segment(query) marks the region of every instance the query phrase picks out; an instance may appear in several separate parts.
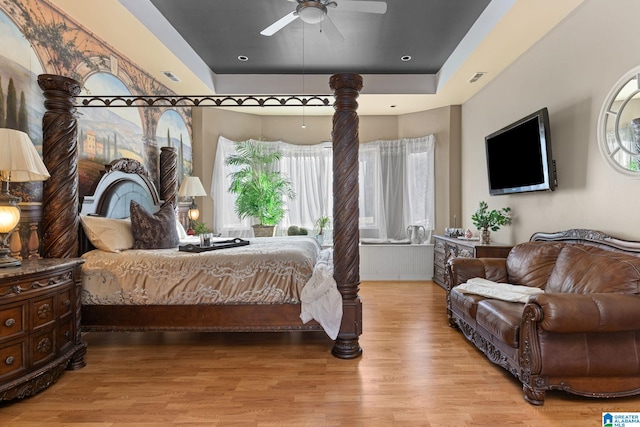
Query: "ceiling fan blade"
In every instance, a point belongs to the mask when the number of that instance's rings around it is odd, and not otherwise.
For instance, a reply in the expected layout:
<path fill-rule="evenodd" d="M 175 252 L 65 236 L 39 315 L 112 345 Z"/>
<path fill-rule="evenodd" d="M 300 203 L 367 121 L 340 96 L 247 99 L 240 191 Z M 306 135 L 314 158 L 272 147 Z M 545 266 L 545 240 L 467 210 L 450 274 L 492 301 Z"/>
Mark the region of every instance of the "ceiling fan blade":
<path fill-rule="evenodd" d="M 344 37 L 327 14 L 321 23 L 321 31 L 324 32 L 328 39 L 333 43 L 339 43 L 344 41 Z"/>
<path fill-rule="evenodd" d="M 269 26 L 260 32 L 261 35 L 267 36 L 271 36 L 284 27 L 299 17 L 294 10 Z"/>
<path fill-rule="evenodd" d="M 387 10 L 387 3 L 383 1 L 361 1 L 339 0 L 337 7 L 337 9 L 343 11 L 360 12 L 381 14 L 385 14 Z"/>

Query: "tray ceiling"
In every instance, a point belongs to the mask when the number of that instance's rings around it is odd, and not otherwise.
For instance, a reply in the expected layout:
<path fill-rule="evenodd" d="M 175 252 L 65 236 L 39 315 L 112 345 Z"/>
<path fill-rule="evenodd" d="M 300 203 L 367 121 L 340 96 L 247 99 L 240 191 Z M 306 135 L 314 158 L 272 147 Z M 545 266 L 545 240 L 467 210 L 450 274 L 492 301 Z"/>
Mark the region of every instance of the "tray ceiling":
<path fill-rule="evenodd" d="M 226 94 L 328 94 L 328 77 L 339 72 L 355 72 L 363 75 L 364 86 L 359 99 L 359 114 L 403 114 L 449 105 L 462 104 L 574 10 L 584 0 L 472 0 L 387 0 L 387 12 L 381 15 L 340 10 L 340 0 L 335 0 L 338 6 L 327 10 L 329 16 L 344 38 L 341 42 L 330 41 L 322 24 L 307 24 L 297 19 L 270 37 L 261 35 L 260 31 L 293 10 L 298 3 L 285 0 L 104 0 L 90 4 L 77 0 L 51 0 L 69 15 L 144 68 L 174 92 L 185 95 Z M 292 114 L 291 110 L 264 108 L 256 114 Z M 319 111 L 307 110 L 307 114 L 332 114 L 332 107 Z M 478 72 L 487 73 L 475 83 L 468 82 Z M 170 80 L 165 72 L 173 74 L 179 81 Z M 411 61 L 401 61 L 402 56 L 411 56 Z M 247 61 L 239 61 L 238 56 L 247 56 Z"/>

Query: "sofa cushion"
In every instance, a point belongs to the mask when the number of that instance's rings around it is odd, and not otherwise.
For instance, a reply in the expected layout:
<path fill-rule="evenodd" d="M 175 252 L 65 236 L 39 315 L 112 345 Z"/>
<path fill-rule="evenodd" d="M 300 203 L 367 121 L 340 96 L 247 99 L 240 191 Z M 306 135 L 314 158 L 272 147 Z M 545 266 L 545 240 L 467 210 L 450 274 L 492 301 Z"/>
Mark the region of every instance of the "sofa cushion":
<path fill-rule="evenodd" d="M 458 291 L 454 287 L 450 293 L 450 301 L 452 310 L 453 310 L 460 315 L 464 316 L 467 321 L 475 319 L 477 312 L 477 303 L 485 298 L 479 295 L 469 294 L 464 294 Z"/>
<path fill-rule="evenodd" d="M 595 247 L 577 244 L 565 246 L 558 257 L 556 264 L 549 278 L 545 291 L 553 293 L 619 293 L 640 294 L 640 257 L 602 249 Z"/>
<path fill-rule="evenodd" d="M 484 299 L 477 303 L 476 323 L 497 338 L 514 348 L 518 347 L 519 337 L 519 328 L 524 309 L 525 304 L 504 301 L 492 299 Z"/>
<path fill-rule="evenodd" d="M 550 275 L 556 263 L 557 258 L 565 244 L 556 242 L 552 243 L 548 242 L 527 242 L 516 245 L 512 248 L 507 258 L 507 262 L 508 282 L 514 284 L 532 286 L 544 289 L 548 281 Z"/>

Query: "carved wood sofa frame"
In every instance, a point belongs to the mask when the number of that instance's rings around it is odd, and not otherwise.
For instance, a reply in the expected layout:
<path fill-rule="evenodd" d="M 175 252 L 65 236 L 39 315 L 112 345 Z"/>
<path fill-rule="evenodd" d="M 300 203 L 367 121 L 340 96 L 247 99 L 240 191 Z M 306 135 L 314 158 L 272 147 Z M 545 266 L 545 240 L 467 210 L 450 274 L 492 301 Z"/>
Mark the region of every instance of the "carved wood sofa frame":
<path fill-rule="evenodd" d="M 538 332 L 538 323 L 544 316 L 539 306 L 534 304 L 525 305 L 519 332 L 520 348 L 513 357 L 500 349 L 496 343 L 489 339 L 458 315 L 454 315 L 449 308 L 451 304 L 449 294 L 455 284 L 450 263 L 447 267 L 448 284 L 447 291 L 447 306 L 450 326 L 459 329 L 467 339 L 486 355 L 489 360 L 505 369 L 522 382 L 525 401 L 535 405 L 543 405 L 547 390 L 557 389 L 584 396 L 605 398 L 630 396 L 639 394 L 638 377 L 609 379 L 600 377 L 587 377 L 580 379 L 577 383 L 583 389 L 577 390 L 559 378 L 552 378 L 539 374 L 541 368 L 542 350 L 539 345 Z M 640 242 L 624 240 L 610 236 L 599 231 L 586 229 L 572 229 L 554 233 L 537 232 L 533 234 L 530 241 L 575 243 L 628 254 L 640 257 Z M 619 385 L 623 391 L 597 392 L 583 391 L 603 381 L 608 381 L 613 385 Z"/>

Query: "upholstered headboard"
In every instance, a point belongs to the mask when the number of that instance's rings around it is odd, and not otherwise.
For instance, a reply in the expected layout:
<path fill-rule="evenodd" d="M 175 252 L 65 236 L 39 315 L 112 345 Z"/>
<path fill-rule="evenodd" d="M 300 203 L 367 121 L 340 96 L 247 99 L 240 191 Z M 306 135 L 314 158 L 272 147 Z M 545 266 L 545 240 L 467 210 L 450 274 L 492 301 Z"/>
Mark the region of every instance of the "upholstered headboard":
<path fill-rule="evenodd" d="M 83 197 L 80 208 L 80 215 L 92 215 L 110 218 L 130 218 L 130 204 L 132 200 L 137 202 L 150 212 L 155 212 L 159 210 L 163 202 L 145 167 L 136 160 L 123 158 L 115 160 L 106 166 L 101 178 L 92 187 L 93 194 Z M 93 245 L 89 242 L 81 226 L 80 228 L 80 254 L 93 249 Z"/>
<path fill-rule="evenodd" d="M 157 190 L 144 166 L 136 160 L 128 159 L 118 159 L 105 166 L 105 170 L 100 179 L 93 187 L 93 194 L 84 197 L 81 204 L 80 215 L 96 215 L 113 218 L 129 218 L 129 208 L 131 200 L 136 201 L 151 212 L 157 211 L 162 203 Z"/>

